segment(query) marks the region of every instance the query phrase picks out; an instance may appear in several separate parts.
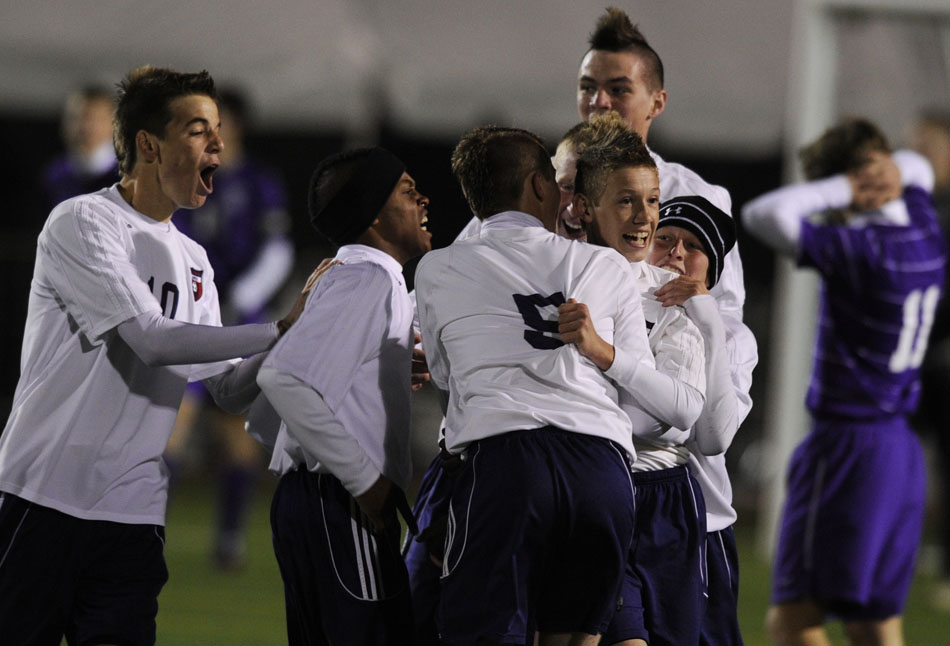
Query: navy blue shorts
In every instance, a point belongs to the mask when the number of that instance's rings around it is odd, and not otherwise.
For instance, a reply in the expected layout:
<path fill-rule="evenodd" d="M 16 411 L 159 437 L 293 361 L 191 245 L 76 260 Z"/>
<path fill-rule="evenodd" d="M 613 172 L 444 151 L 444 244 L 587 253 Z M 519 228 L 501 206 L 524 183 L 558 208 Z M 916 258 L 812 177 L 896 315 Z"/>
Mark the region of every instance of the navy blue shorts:
<path fill-rule="evenodd" d="M 412 612 L 406 568 L 399 551 L 400 527 L 394 512 L 384 533 L 372 534 L 355 500 L 335 477 L 302 469 L 282 475 L 275 492 L 271 510 L 272 535 L 275 553 L 284 584 L 289 646 L 334 644 L 397 645 L 412 643 Z"/>
<path fill-rule="evenodd" d="M 634 519 L 632 484 L 627 458 L 620 447 L 602 438 L 547 428 L 510 432 L 472 443 L 452 488 L 443 574 L 442 602 L 438 619 L 443 645 L 474 644 L 481 638 L 503 643 L 525 644 L 535 623 L 540 633 L 582 632 L 600 635 L 615 612 L 622 573 L 633 535 Z"/>
<path fill-rule="evenodd" d="M 163 556 L 164 528 L 160 526 L 127 524 L 79 519 L 8 494 L 0 494 L 0 639 L 1 643 L 59 646 L 64 635 L 71 646 L 106 643 L 126 646 L 153 645 L 156 640 L 157 598 L 169 575 Z"/>
<path fill-rule="evenodd" d="M 426 543 L 407 533 L 403 554 L 407 566 L 412 598 L 416 637 L 416 646 L 436 646 L 440 643 L 436 624 L 436 613 L 441 595 L 441 568 L 429 557 L 433 550 Z M 451 488 L 451 477 L 443 470 L 441 457 L 437 455 L 432 461 L 422 478 L 413 509 L 413 514 L 421 533 L 447 514 Z M 434 555 L 440 558 L 443 547 Z"/>
<path fill-rule="evenodd" d="M 705 605 L 706 583 L 705 558 L 706 512 L 700 486 L 685 466 L 649 472 L 635 472 L 636 528 L 621 590 L 621 604 L 604 636 L 603 644 L 611 644 L 628 639 L 645 639 L 652 646 L 675 646 L 698 643 Z"/>
<path fill-rule="evenodd" d="M 708 533 L 706 540 L 707 578 L 708 598 L 701 631 L 700 646 L 742 646 L 743 642 L 740 631 L 737 613 L 738 609 L 739 573 L 738 557 L 733 528 L 730 526 L 722 530 Z"/>
<path fill-rule="evenodd" d="M 788 487 L 773 575 L 773 603 L 780 604 L 808 599 L 845 621 L 879 621 L 902 613 L 912 576 L 923 523 L 926 481 L 921 443 L 902 417 L 871 422 L 835 420 L 815 420 L 814 427 L 793 454 L 788 471 Z"/>

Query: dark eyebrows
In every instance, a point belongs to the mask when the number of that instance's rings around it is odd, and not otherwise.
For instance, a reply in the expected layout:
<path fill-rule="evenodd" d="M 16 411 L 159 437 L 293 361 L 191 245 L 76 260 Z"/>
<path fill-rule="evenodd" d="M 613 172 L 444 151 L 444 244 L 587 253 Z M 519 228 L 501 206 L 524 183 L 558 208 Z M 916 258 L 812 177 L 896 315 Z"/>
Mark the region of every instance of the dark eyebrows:
<path fill-rule="evenodd" d="M 618 84 L 623 83 L 633 85 L 634 81 L 630 77 L 626 76 L 620 76 L 608 79 L 604 82 L 607 84 Z M 579 81 L 582 82 L 597 83 L 596 79 L 587 75 L 581 76 Z"/>

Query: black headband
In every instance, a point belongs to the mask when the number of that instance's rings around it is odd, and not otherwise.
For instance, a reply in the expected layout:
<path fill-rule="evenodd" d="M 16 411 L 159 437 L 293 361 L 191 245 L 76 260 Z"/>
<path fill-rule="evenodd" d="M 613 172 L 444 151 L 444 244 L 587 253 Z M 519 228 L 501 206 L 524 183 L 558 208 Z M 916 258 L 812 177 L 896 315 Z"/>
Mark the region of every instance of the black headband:
<path fill-rule="evenodd" d="M 405 164 L 390 152 L 382 148 L 377 147 L 338 153 L 323 160 L 314 171 L 309 206 L 311 222 L 315 229 L 337 245 L 350 244 L 370 227 L 387 201 L 405 171 Z M 356 166 L 349 179 L 323 207 L 316 211 L 314 191 L 316 180 L 328 169 L 355 156 L 359 158 Z"/>

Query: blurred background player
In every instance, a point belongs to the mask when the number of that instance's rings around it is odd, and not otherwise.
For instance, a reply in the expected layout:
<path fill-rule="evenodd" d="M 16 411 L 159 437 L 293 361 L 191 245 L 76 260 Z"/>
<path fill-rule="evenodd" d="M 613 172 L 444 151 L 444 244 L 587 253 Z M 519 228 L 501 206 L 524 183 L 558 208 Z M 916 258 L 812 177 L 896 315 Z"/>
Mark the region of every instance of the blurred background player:
<path fill-rule="evenodd" d="M 828 645 L 824 624 L 830 616 L 842 621 L 851 644 L 903 645 L 902 615 L 921 534 L 925 497 L 925 466 L 920 443 L 907 422 L 919 399 L 919 373 L 946 270 L 946 247 L 930 193 L 933 186 L 933 174 L 925 159 L 907 150 L 892 154 L 886 139 L 872 122 L 851 118 L 831 128 L 800 152 L 806 183 L 787 186 L 758 197 L 743 208 L 743 221 L 751 232 L 778 252 L 793 255 L 801 266 L 816 268 L 823 280 L 812 376 L 806 400 L 813 427 L 791 457 L 787 480 L 787 494 L 773 571 L 772 600 L 766 623 L 776 645 Z"/>
<path fill-rule="evenodd" d="M 174 217 L 179 229 L 204 247 L 215 270 L 215 282 L 220 293 L 222 321 L 225 326 L 266 321 L 268 306 L 291 273 L 295 251 L 287 236 L 290 226 L 283 181 L 275 171 L 255 161 L 245 150 L 245 134 L 251 115 L 248 101 L 244 93 L 235 88 L 222 88 L 218 102 L 221 121 L 221 135 L 226 145 L 220 156 L 221 164 L 215 175 L 214 192 L 200 209 L 178 211 Z M 213 449 L 203 457 L 217 467 L 217 514 L 212 555 L 216 564 L 223 568 L 239 567 L 243 563 L 246 548 L 245 531 L 247 511 L 258 478 L 264 467 L 261 448 L 244 430 L 244 417 L 228 414 L 214 405 L 201 384 L 194 384 L 186 393 L 166 457 L 175 475 L 187 464 L 191 451 L 203 447 Z M 206 425 L 212 436 L 191 432 Z"/>
<path fill-rule="evenodd" d="M 88 85 L 70 94 L 66 99 L 61 120 L 61 135 L 66 151 L 51 161 L 41 175 L 47 211 L 68 198 L 95 191 L 115 183 L 119 177 L 113 142 L 113 127 L 114 95 L 108 88 L 96 85 Z"/>
<path fill-rule="evenodd" d="M 950 380 L 950 299 L 943 298 L 938 306 L 928 348 L 921 371 L 921 402 L 914 420 L 915 426 L 932 438 L 935 451 L 935 465 L 939 472 L 936 476 L 938 513 L 936 512 L 938 549 L 937 553 L 938 581 L 935 586 L 932 601 L 935 607 L 950 613 L 950 428 L 950 401 L 946 396 L 946 388 Z M 931 109 L 920 113 L 912 125 L 911 146 L 928 159 L 934 171 L 934 183 L 933 196 L 944 237 L 950 239 L 950 110 Z"/>
<path fill-rule="evenodd" d="M 590 45 L 580 64 L 576 92 L 577 108 L 582 121 L 610 111 L 617 112 L 647 144 L 649 130 L 654 121 L 665 109 L 668 97 L 664 84 L 663 64 L 659 56 L 624 11 L 610 7 L 599 19 L 588 41 Z M 708 184 L 699 175 L 682 165 L 666 161 L 651 151 L 659 172 L 661 196 L 664 201 L 683 195 L 700 195 L 731 216 L 731 197 L 725 188 Z M 711 292 L 718 302 L 721 312 L 741 319 L 745 296 L 741 259 L 736 245 L 727 256 L 722 276 Z"/>

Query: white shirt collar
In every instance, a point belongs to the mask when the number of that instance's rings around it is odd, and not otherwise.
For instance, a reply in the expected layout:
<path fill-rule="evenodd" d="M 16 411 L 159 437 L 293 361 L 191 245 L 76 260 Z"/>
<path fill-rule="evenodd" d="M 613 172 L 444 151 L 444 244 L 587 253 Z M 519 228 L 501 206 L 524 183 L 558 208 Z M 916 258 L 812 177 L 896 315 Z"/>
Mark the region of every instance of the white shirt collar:
<path fill-rule="evenodd" d="M 349 244 L 344 245 L 339 248 L 335 258 L 345 264 L 350 264 L 358 262 L 372 262 L 383 267 L 398 279 L 399 284 L 404 284 L 402 270 L 402 266 L 397 260 L 387 253 L 375 248 L 360 244 Z"/>
<path fill-rule="evenodd" d="M 544 228 L 543 223 L 537 218 L 524 212 L 516 211 L 506 211 L 494 215 L 482 221 L 482 230 L 497 229 L 506 229 L 530 227 L 539 227 Z"/>

